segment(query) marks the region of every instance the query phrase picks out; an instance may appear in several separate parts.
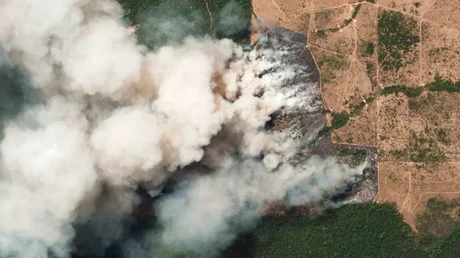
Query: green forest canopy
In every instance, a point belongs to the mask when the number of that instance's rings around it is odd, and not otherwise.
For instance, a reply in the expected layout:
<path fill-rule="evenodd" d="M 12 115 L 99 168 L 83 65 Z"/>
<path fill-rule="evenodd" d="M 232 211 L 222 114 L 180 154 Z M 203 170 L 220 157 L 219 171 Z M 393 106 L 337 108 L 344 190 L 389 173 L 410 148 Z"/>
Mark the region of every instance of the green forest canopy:
<path fill-rule="evenodd" d="M 409 226 L 403 221 L 401 216 L 392 205 L 371 203 L 363 204 L 356 203 L 344 206 L 316 219 L 305 216 L 292 215 L 275 217 L 265 217 L 254 231 L 243 236 L 224 252 L 224 257 L 239 257 L 272 258 L 287 257 L 291 258 L 348 257 L 399 257 L 403 258 L 446 257 L 460 257 L 460 229 L 456 229 L 445 238 L 436 238 L 429 236 L 414 235 Z"/>
<path fill-rule="evenodd" d="M 249 41 L 252 10 L 251 0 L 182 0 L 118 0 L 123 7 L 125 14 L 125 20 L 130 24 L 140 24 L 142 25 L 139 31 L 139 40 L 144 44 L 151 48 L 155 48 L 167 44 L 179 42 L 188 36 L 195 36 L 199 37 L 208 36 L 220 38 L 226 37 L 242 43 Z"/>

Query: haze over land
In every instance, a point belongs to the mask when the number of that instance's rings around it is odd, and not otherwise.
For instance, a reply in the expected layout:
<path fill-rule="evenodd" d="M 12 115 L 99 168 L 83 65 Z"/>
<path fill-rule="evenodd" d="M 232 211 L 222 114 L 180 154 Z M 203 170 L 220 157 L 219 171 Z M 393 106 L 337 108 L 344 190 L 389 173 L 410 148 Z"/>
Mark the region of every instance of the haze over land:
<path fill-rule="evenodd" d="M 201 257 L 327 257 L 340 255 L 350 257 L 456 257 L 460 235 L 458 162 L 459 80 L 458 68 L 459 2 L 446 0 L 354 0 L 258 1 L 240 0 L 197 1 L 193 0 L 112 1 L 106 0 L 7 0 L 0 3 L 0 136 L 0 257 Z M 344 205 L 351 200 L 372 200 L 377 203 Z M 252 21 L 252 46 L 248 46 L 251 17 Z M 330 138 L 343 145 L 336 148 Z M 311 217 L 328 209 L 320 216 Z"/>
<path fill-rule="evenodd" d="M 275 111 L 282 110 L 283 114 L 317 111 L 320 107 L 314 83 L 308 79 L 308 67 L 281 62 L 290 55 L 290 47 L 246 49 L 227 39 L 187 38 L 152 51 L 138 41 L 123 22 L 123 10 L 119 4 L 108 0 L 18 1 L 8 0 L 0 3 L 0 23 L 1 64 L 9 83 L 5 88 L 20 89 L 11 101 L 13 108 L 5 109 L 3 139 L 0 145 L 1 156 L 0 185 L 0 257 L 69 257 L 78 245 L 80 251 L 92 257 L 104 257 L 108 248 L 116 247 L 124 257 L 214 256 L 230 244 L 237 234 L 250 228 L 270 203 L 280 201 L 288 205 L 314 204 L 340 192 L 362 172 L 365 163 L 352 168 L 341 164 L 334 158 L 305 157 L 300 159 L 296 154 L 309 140 L 286 127 L 284 131 L 266 130 L 265 126 Z M 172 194 L 167 194 L 155 203 L 157 221 L 154 226 L 145 225 L 134 238 L 131 233 L 135 224 L 130 213 L 141 202 L 140 187 L 155 197 L 170 177 L 180 178 Z M 268 45 L 276 46 L 278 42 L 264 38 Z M 313 138 L 318 130 L 308 132 Z M 298 75 L 305 79 L 297 83 Z"/>

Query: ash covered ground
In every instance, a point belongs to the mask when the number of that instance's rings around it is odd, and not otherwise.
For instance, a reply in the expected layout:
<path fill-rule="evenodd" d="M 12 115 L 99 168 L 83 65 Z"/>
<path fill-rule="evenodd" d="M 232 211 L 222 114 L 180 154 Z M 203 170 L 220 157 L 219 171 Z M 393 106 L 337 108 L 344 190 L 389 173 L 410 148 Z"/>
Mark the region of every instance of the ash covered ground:
<path fill-rule="evenodd" d="M 350 165 L 355 166 L 364 159 L 368 160 L 368 165 L 354 183 L 349 186 L 346 192 L 334 197 L 335 200 L 355 202 L 370 202 L 374 200 L 378 191 L 377 160 L 377 148 L 373 147 L 341 144 L 335 144 L 332 140 L 330 131 L 317 132 L 325 128 L 327 112 L 322 107 L 320 88 L 320 74 L 313 58 L 309 50 L 306 46 L 307 40 L 303 34 L 296 33 L 281 27 L 280 27 L 266 33 L 268 37 L 277 39 L 277 44 L 265 45 L 257 43 L 257 47 L 285 48 L 289 48 L 290 55 L 286 57 L 285 61 L 288 65 L 293 63 L 310 68 L 307 73 L 300 73 L 292 83 L 305 82 L 304 87 L 308 87 L 310 93 L 313 88 L 314 96 L 308 106 L 317 107 L 316 109 L 300 109 L 293 113 L 284 115 L 282 111 L 273 115 L 273 119 L 269 123 L 269 127 L 273 130 L 289 128 L 293 133 L 292 137 L 302 138 L 308 142 L 305 147 L 304 151 L 297 155 L 297 162 L 307 159 L 313 155 L 318 155 L 322 157 L 337 156 L 341 161 Z"/>

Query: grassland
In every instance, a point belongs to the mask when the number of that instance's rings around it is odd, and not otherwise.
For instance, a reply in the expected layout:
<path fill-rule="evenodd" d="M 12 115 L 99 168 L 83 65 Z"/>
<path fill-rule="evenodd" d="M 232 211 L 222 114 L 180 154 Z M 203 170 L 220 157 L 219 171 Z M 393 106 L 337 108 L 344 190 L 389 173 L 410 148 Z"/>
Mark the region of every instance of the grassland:
<path fill-rule="evenodd" d="M 376 93 L 376 96 L 372 96 L 366 99 L 366 102 L 361 102 L 356 105 L 351 107 L 351 112 L 347 114 L 348 113 L 332 113 L 333 120 L 332 123 L 332 128 L 337 129 L 343 127 L 349 120 L 349 118 L 358 115 L 361 110 L 362 110 L 366 103 L 369 104 L 373 102 L 379 95 L 385 96 L 386 95 L 402 93 L 410 98 L 414 98 L 420 96 L 423 91 L 436 92 L 440 92 L 442 91 L 451 93 L 456 92 L 460 92 L 460 82 L 452 82 L 448 80 L 444 80 L 439 77 L 436 77 L 434 82 L 428 84 L 423 87 L 409 87 L 402 85 L 398 85 L 386 87 Z M 336 67 L 337 69 L 341 67 L 339 62 L 335 60 L 321 59 L 318 63 L 320 67 L 325 63 L 330 63 Z M 418 100 L 409 101 L 409 108 L 414 109 L 419 108 L 427 103 Z"/>

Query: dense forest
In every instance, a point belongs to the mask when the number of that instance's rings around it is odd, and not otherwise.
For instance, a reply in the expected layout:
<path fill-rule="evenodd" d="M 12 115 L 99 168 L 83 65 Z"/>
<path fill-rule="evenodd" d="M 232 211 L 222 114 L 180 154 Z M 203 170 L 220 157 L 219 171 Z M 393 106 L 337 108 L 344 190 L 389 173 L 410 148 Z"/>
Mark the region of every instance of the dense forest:
<path fill-rule="evenodd" d="M 179 42 L 188 36 L 208 36 L 220 38 L 224 37 L 233 39 L 238 42 L 246 42 L 249 40 L 252 9 L 251 0 L 205 0 L 200 1 L 194 0 L 151 0 L 147 1 L 131 0 L 118 0 L 124 9 L 126 22 L 130 24 L 141 24 L 139 32 L 139 40 L 144 44 L 151 48 L 155 48 L 167 44 L 175 43 Z"/>
<path fill-rule="evenodd" d="M 317 257 L 390 257 L 413 258 L 436 257 L 460 257 L 460 229 L 452 230 L 445 238 L 439 238 L 426 234 L 415 234 L 406 223 L 404 223 L 401 216 L 392 205 L 371 203 L 363 204 L 356 203 L 344 206 L 342 208 L 333 210 L 316 218 L 305 216 L 298 216 L 294 214 L 283 216 L 265 217 L 254 231 L 241 236 L 233 245 L 225 251 L 223 257 L 257 257 L 272 258 L 287 257 L 294 258 Z"/>

